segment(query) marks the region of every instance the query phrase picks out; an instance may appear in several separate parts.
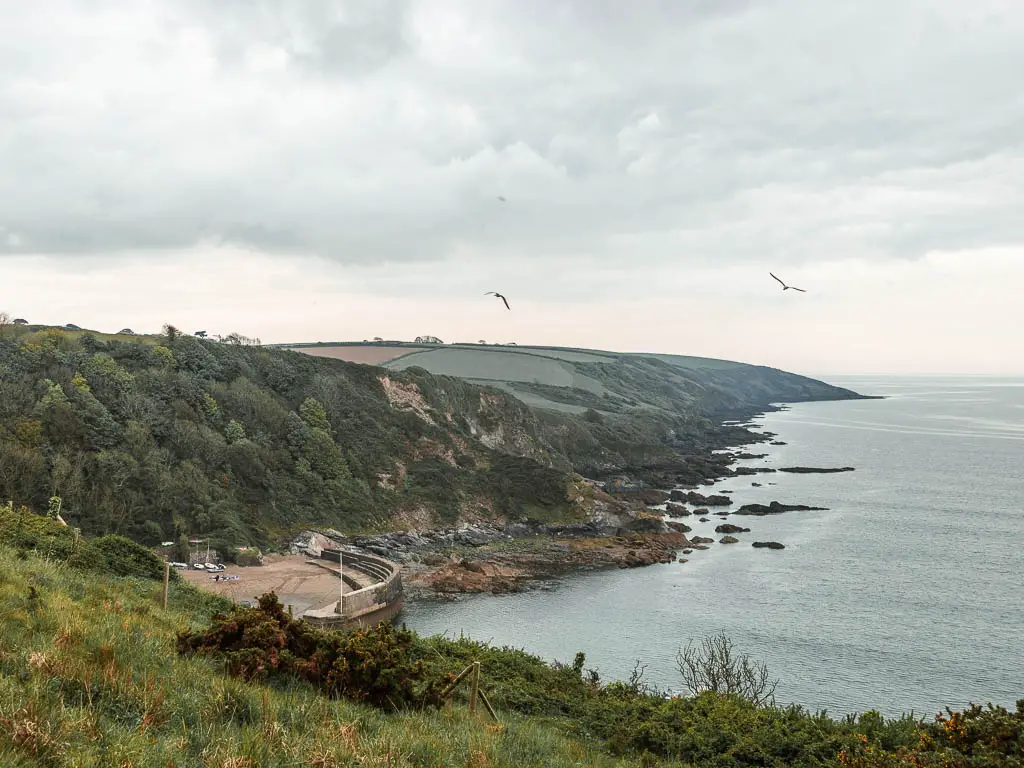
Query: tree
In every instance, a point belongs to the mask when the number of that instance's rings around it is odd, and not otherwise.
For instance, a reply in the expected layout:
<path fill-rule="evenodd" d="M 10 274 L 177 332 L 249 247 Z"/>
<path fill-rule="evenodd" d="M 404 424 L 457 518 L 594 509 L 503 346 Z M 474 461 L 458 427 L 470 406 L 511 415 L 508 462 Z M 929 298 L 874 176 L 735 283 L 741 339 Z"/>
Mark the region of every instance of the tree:
<path fill-rule="evenodd" d="M 779 680 L 771 680 L 766 664 L 752 661 L 747 654 L 739 655 L 735 653 L 731 639 L 723 632 L 704 638 L 697 646 L 691 642 L 677 653 L 676 662 L 686 687 L 695 695 L 707 691 L 733 695 L 748 700 L 756 706 L 774 706 L 774 693 Z"/>
<path fill-rule="evenodd" d="M 230 420 L 225 429 L 225 436 L 229 444 L 233 444 L 245 439 L 246 437 L 246 433 L 244 425 L 238 421 L 234 419 Z"/>
<path fill-rule="evenodd" d="M 312 429 L 321 429 L 329 435 L 331 434 L 331 426 L 323 405 L 313 397 L 309 397 L 304 400 L 299 409 L 299 413 L 303 421 Z"/>
<path fill-rule="evenodd" d="M 0 312 L 0 339 L 4 338 L 7 334 L 8 329 L 11 324 L 11 319 L 9 315 L 5 312 Z"/>

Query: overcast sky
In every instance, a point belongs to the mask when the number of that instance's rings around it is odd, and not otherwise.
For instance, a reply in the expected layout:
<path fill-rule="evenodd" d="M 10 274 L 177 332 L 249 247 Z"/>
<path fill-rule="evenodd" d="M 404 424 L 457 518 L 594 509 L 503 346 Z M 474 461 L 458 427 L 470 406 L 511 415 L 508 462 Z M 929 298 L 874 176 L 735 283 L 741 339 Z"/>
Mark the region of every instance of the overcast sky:
<path fill-rule="evenodd" d="M 204 0 L 50 0 L 40 3 L 0 0 L 0 309 L 33 321 L 152 332 L 165 322 L 223 333 L 236 331 L 272 342 L 439 336 L 446 341 L 482 339 L 726 357 L 814 374 L 900 372 L 1024 373 L 1024 3 L 1015 0 L 358 0 L 352 2 Z M 809 292 L 781 292 L 768 270 Z M 505 292 L 514 311 L 482 293 Z"/>

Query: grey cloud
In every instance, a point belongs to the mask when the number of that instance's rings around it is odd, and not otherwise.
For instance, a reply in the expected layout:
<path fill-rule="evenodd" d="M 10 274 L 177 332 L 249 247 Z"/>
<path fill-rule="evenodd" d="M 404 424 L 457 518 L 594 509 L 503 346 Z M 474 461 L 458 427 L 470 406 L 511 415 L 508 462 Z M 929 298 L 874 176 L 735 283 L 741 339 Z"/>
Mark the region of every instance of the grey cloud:
<path fill-rule="evenodd" d="M 441 260 L 585 259 L 610 267 L 656 265 L 680 260 L 800 262 L 828 257 L 914 258 L 933 248 L 966 248 L 1020 243 L 1024 188 L 1012 173 L 1024 160 L 1024 100 L 1017 94 L 1016 73 L 1024 69 L 1024 8 L 997 0 L 857 0 L 640 2 L 627 7 L 611 0 L 453 2 L 155 2 L 123 14 L 112 0 L 93 4 L 91 13 L 66 0 L 38 9 L 22 4 L 0 17 L 0 36 L 14 43 L 0 58 L 0 210 L 11 239 L 0 237 L 0 252 L 96 253 L 185 247 L 202 240 L 227 240 L 274 252 L 311 253 L 354 264 Z"/>

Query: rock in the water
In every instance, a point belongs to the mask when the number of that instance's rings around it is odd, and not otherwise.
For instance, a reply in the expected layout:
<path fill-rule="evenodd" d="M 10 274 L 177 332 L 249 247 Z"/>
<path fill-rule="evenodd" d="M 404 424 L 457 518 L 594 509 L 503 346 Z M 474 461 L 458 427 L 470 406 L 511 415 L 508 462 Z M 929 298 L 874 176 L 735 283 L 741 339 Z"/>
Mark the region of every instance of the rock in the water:
<path fill-rule="evenodd" d="M 764 548 L 780 550 L 786 548 L 783 544 L 773 541 L 766 541 L 764 542 L 753 542 L 751 547 L 758 548 Z"/>
<path fill-rule="evenodd" d="M 687 555 L 692 554 L 693 550 L 691 549 L 684 549 L 683 551 L 682 549 L 682 554 Z"/>
<path fill-rule="evenodd" d="M 757 482 L 752 482 L 751 485 L 753 487 L 762 487 L 762 484 Z"/>
<path fill-rule="evenodd" d="M 750 529 L 732 524 L 720 524 L 715 529 L 716 533 L 729 534 L 750 532 Z"/>
<path fill-rule="evenodd" d="M 728 496 L 722 495 L 714 495 L 708 496 L 692 491 L 686 495 L 686 501 L 695 505 L 718 506 L 726 506 L 732 504 L 732 500 Z"/>
<path fill-rule="evenodd" d="M 699 508 L 694 510 L 693 515 L 700 515 L 705 516 L 711 514 L 709 509 L 705 508 Z"/>
<path fill-rule="evenodd" d="M 705 517 L 701 517 L 699 520 L 699 522 L 709 522 L 709 518 Z"/>
<path fill-rule="evenodd" d="M 769 444 L 776 446 L 782 446 L 787 445 L 787 443 L 783 441 L 777 440 L 773 441 Z"/>
<path fill-rule="evenodd" d="M 689 516 L 691 513 L 684 505 L 676 503 L 670 502 L 666 504 L 666 513 L 672 516 Z"/>
<path fill-rule="evenodd" d="M 696 545 L 701 545 L 713 543 L 714 541 L 712 538 L 706 537 L 697 536 L 690 539 L 691 544 Z"/>
<path fill-rule="evenodd" d="M 685 524 L 679 522 L 673 521 L 666 521 L 667 527 L 675 531 L 683 533 L 688 533 L 692 531 L 691 527 Z"/>
<path fill-rule="evenodd" d="M 855 468 L 851 467 L 829 468 L 821 468 L 797 466 L 798 467 L 787 467 L 778 469 L 779 472 L 796 473 L 837 473 L 855 471 Z"/>
<path fill-rule="evenodd" d="M 682 490 L 678 489 L 674 489 L 670 491 L 669 496 L 670 500 L 676 502 L 684 502 L 686 499 L 686 494 Z"/>
<path fill-rule="evenodd" d="M 676 561 L 679 563 L 684 563 L 688 562 L 688 559 L 681 557 Z"/>
<path fill-rule="evenodd" d="M 739 515 L 766 516 L 764 515 L 777 514 L 793 511 L 822 511 L 828 508 L 824 508 L 802 505 L 793 505 L 783 504 L 777 501 L 772 501 L 769 505 L 759 504 L 745 504 L 733 513 Z"/>
<path fill-rule="evenodd" d="M 724 544 L 738 543 L 740 541 L 736 537 L 728 535 L 722 537 L 719 541 L 719 543 Z"/>

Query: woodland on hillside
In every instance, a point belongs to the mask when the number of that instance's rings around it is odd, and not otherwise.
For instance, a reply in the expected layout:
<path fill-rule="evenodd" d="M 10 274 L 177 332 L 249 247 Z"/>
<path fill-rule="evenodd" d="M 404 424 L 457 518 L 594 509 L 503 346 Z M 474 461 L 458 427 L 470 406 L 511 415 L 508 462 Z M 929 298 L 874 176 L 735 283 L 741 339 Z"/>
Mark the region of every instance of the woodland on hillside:
<path fill-rule="evenodd" d="M 541 419 L 514 397 L 415 369 L 400 373 L 251 345 L 203 341 L 168 328 L 157 343 L 67 333 L 58 329 L 28 331 L 8 326 L 0 343 L 0 498 L 42 513 L 54 495 L 62 499 L 62 517 L 90 534 L 119 533 L 148 544 L 198 532 L 224 544 L 263 543 L 300 525 L 323 524 L 351 531 L 381 529 L 402 510 L 426 508 L 436 522 L 452 522 L 468 511 L 489 515 L 557 518 L 565 512 L 567 471 L 595 460 L 622 461 L 601 443 L 623 443 L 611 428 L 568 416 Z M 392 404 L 381 380 L 386 376 L 423 401 L 421 408 Z M 490 449 L 475 438 L 489 434 Z M 544 434 L 558 438 L 555 450 Z"/>

